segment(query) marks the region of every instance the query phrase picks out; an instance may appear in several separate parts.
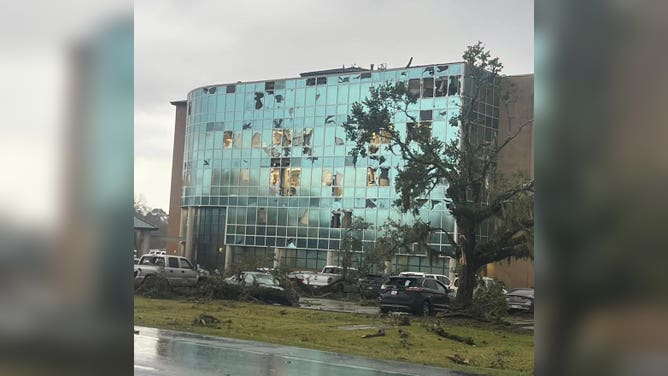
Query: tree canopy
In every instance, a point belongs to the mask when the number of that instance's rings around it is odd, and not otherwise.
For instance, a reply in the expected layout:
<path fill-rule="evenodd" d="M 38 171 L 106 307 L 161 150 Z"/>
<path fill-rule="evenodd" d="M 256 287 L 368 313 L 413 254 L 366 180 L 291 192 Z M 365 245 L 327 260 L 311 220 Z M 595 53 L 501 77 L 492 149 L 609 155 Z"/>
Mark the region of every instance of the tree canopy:
<path fill-rule="evenodd" d="M 353 103 L 350 115 L 343 125 L 347 138 L 356 144 L 351 152 L 354 161 L 369 156 L 370 147 L 380 136 L 385 140 L 385 151 L 402 157 L 403 164 L 396 167 L 395 190 L 399 196 L 394 203 L 402 212 L 417 214 L 421 205 L 420 200 L 437 189 L 443 189 L 449 201 L 447 206 L 456 223 L 457 234 L 418 220 L 412 225 L 390 222 L 378 242 L 390 244 L 394 242 L 394 248 L 414 243 L 431 255 L 427 240 L 430 233 L 436 231 L 446 233 L 455 255 L 462 263 L 461 286 L 458 291 L 457 302 L 465 306 L 471 302 L 476 273 L 485 265 L 512 257 L 532 257 L 533 197 L 533 181 L 518 174 L 503 176 L 497 169 L 498 154 L 526 127 L 532 126 L 533 121 L 510 126 L 513 132 L 503 140 L 482 138 L 483 123 L 474 109 L 485 100 L 487 90 L 493 89 L 501 103 L 513 99 L 512 89 L 502 84 L 501 70 L 503 65 L 480 42 L 467 48 L 463 55 L 465 66 L 464 81 L 466 85 L 462 94 L 459 110 L 449 121 L 449 126 L 458 128 L 458 137 L 446 140 L 432 136 L 431 122 L 420 119 L 415 110 L 418 97 L 411 92 L 405 82 L 389 83 L 370 88 L 369 96 L 361 102 Z M 408 119 L 405 125 L 394 125 L 397 113 Z M 383 163 L 384 157 L 375 155 Z"/>

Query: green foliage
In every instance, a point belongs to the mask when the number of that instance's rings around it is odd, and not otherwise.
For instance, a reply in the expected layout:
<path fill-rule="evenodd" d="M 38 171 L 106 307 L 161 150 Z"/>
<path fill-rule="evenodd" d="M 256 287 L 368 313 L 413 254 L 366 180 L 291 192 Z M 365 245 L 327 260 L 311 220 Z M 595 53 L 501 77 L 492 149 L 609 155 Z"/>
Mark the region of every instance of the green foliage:
<path fill-rule="evenodd" d="M 470 305 L 473 292 L 473 277 L 486 264 L 514 257 L 532 257 L 532 232 L 533 182 L 526 179 L 504 179 L 496 168 L 498 155 L 530 122 L 515 127 L 514 133 L 503 141 L 480 138 L 481 124 L 474 111 L 487 90 L 503 91 L 507 87 L 501 84 L 501 65 L 498 58 L 493 58 L 482 42 L 467 47 L 463 55 L 466 65 L 464 81 L 468 83 L 458 115 L 451 118 L 450 125 L 459 128 L 459 138 L 447 142 L 431 136 L 430 124 L 419 122 L 408 109 L 416 101 L 403 82 L 385 84 L 370 89 L 369 96 L 360 103 L 354 103 L 351 112 L 343 126 L 347 137 L 356 144 L 351 153 L 355 162 L 359 156 L 366 157 L 368 145 L 379 135 L 390 141 L 384 148 L 392 153 L 401 155 L 404 165 L 397 168 L 395 189 L 399 197 L 394 204 L 404 212 L 418 214 L 424 198 L 437 189 L 444 189 L 449 201 L 448 207 L 457 224 L 459 236 L 457 240 L 446 229 L 433 227 L 418 220 L 411 226 L 390 221 L 382 228 L 387 232 L 377 240 L 377 247 L 391 255 L 400 250 L 426 252 L 433 258 L 427 243 L 430 233 L 441 230 L 447 235 L 455 256 L 463 260 L 462 283 L 457 298 L 461 306 Z M 396 113 L 404 115 L 409 121 L 406 132 L 399 132 L 392 123 Z M 484 241 L 480 240 L 480 228 L 491 223 L 492 232 Z M 502 101 L 512 100 L 512 93 L 505 92 L 500 95 Z"/>
<path fill-rule="evenodd" d="M 343 273 L 344 279 L 348 279 L 348 269 L 353 265 L 353 256 L 357 253 L 362 253 L 362 265 L 360 265 L 360 271 L 366 271 L 374 266 L 374 265 L 366 263 L 373 259 L 373 249 L 368 249 L 364 245 L 362 238 L 363 231 L 370 229 L 373 227 L 371 223 L 364 221 L 364 219 L 360 217 L 354 217 L 350 228 L 347 228 L 343 234 L 340 247 L 340 265 L 343 269 Z"/>
<path fill-rule="evenodd" d="M 503 292 L 503 286 L 499 283 L 493 283 L 486 287 L 480 287 L 475 290 L 471 306 L 469 307 L 469 311 L 473 316 L 486 321 L 499 321 L 508 314 L 508 308 L 506 298 Z"/>
<path fill-rule="evenodd" d="M 148 298 L 156 298 L 160 299 L 165 298 L 170 298 L 174 296 L 174 292 L 169 284 L 167 279 L 163 273 L 156 273 L 145 277 L 141 284 L 136 291 L 137 294 Z"/>
<path fill-rule="evenodd" d="M 234 262 L 230 267 L 225 270 L 224 275 L 227 277 L 234 275 L 239 276 L 241 272 L 248 271 L 254 271 L 258 268 L 264 268 L 269 267 L 273 265 L 273 255 L 259 256 L 254 256 L 246 255 L 239 260 Z"/>
<path fill-rule="evenodd" d="M 281 290 L 254 286 L 245 287 L 240 285 L 230 284 L 226 282 L 222 277 L 215 276 L 202 281 L 197 288 L 196 294 L 201 297 L 211 299 L 219 299 L 247 301 L 252 300 L 259 301 L 270 304 L 278 304 L 291 306 L 298 305 L 299 296 L 294 290 L 290 289 Z"/>

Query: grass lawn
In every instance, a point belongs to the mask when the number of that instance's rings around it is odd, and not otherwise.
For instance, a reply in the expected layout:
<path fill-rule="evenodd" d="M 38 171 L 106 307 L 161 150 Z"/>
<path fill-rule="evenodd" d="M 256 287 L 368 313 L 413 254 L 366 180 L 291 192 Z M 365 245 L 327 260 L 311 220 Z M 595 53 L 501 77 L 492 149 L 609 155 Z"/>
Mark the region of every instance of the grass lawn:
<path fill-rule="evenodd" d="M 395 326 L 394 318 L 308 310 L 296 308 L 221 300 L 199 303 L 174 300 L 150 299 L 135 297 L 134 318 L 137 325 L 225 337 L 253 340 L 362 356 L 374 358 L 412 362 L 489 375 L 524 375 L 533 374 L 534 349 L 533 335 L 499 327 L 494 327 L 466 320 L 451 320 L 411 317 L 411 326 Z M 471 337 L 475 342 L 475 346 L 440 337 L 425 328 L 423 324 L 434 323 L 438 321 L 446 332 L 463 337 Z M 369 325 L 385 329 L 385 337 L 362 339 L 361 335 L 373 333 L 375 329 L 357 330 L 345 330 L 338 328 L 350 325 Z M 216 317 L 221 323 L 205 327 L 193 325 L 193 320 L 203 313 Z M 469 365 L 456 364 L 446 357 L 456 354 L 470 361 Z M 400 339 L 399 329 L 410 334 L 404 344 Z"/>

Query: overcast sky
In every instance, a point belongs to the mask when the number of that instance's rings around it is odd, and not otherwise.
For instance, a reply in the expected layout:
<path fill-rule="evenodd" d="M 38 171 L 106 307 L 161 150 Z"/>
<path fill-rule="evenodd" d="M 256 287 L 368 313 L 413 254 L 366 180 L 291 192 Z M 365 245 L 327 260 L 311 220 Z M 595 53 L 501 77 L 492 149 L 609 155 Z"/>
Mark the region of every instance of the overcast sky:
<path fill-rule="evenodd" d="M 168 211 L 174 124 L 174 107 L 168 102 L 186 98 L 187 92 L 201 85 L 299 76 L 300 72 L 333 68 L 355 64 L 364 68 L 372 64 L 386 63 L 388 68 L 404 67 L 412 56 L 414 65 L 459 61 L 466 46 L 480 40 L 503 62 L 505 74 L 533 73 L 533 0 L 482 1 L 454 0 L 373 0 L 208 1 L 142 0 L 135 2 L 135 195 L 151 207 L 158 207 Z"/>

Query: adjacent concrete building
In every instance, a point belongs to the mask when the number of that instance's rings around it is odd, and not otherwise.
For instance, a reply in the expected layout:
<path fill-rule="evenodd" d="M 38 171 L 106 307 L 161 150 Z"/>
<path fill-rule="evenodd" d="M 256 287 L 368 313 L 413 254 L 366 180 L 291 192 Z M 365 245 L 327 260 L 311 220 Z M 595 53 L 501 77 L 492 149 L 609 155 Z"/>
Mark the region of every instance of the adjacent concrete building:
<path fill-rule="evenodd" d="M 500 172 L 507 174 L 520 172 L 532 179 L 534 178 L 534 144 L 533 139 L 534 135 L 533 118 L 534 74 L 512 76 L 504 78 L 512 93 L 513 99 L 506 108 L 501 108 L 499 126 L 498 130 L 499 140 L 502 140 L 516 132 L 524 124 L 531 124 L 520 131 L 519 135 L 510 143 L 506 147 L 499 157 L 498 166 Z M 534 287 L 534 267 L 533 260 L 511 260 L 491 264 L 487 266 L 487 275 L 505 283 L 507 287 Z"/>

